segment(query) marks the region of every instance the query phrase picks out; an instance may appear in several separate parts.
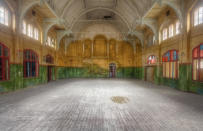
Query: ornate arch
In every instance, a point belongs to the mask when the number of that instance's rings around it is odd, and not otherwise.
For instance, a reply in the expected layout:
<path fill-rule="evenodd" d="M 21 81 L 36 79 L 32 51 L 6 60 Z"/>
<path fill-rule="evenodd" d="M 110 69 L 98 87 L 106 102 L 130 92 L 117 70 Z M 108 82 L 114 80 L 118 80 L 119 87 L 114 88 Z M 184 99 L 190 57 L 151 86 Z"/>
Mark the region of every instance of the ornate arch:
<path fill-rule="evenodd" d="M 130 29 L 130 25 L 123 15 L 122 16 L 119 12 L 109 8 L 103 7 L 96 7 L 94 8 L 84 9 L 81 11 L 80 12 L 78 16 L 77 14 L 77 16 L 72 22 L 70 28 L 71 26 L 71 30 L 72 29 L 79 18 L 85 14 L 92 11 L 100 9 L 109 11 L 114 13 L 119 16 L 126 25 L 128 29 Z"/>

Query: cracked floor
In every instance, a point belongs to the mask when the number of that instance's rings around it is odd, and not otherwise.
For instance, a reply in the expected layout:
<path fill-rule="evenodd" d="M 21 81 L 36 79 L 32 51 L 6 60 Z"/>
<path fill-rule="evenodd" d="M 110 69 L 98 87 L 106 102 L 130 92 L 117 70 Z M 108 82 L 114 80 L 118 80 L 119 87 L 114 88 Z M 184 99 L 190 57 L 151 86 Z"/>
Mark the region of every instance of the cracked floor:
<path fill-rule="evenodd" d="M 41 85 L 7 94 L 0 95 L 0 131 L 203 131 L 203 96 L 182 92 L 162 86 L 158 86 L 150 83 L 129 79 L 70 79 L 68 80 L 59 80 L 45 85 Z"/>

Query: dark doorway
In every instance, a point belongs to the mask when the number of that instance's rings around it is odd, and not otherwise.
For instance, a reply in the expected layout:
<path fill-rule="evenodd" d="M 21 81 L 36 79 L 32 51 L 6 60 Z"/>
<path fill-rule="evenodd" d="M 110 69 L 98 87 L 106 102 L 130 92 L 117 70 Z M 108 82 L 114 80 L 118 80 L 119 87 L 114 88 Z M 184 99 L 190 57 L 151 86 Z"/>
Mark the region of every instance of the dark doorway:
<path fill-rule="evenodd" d="M 48 78 L 48 82 L 52 81 L 52 66 L 48 66 L 48 74 L 47 72 Z"/>
<path fill-rule="evenodd" d="M 153 83 L 154 81 L 154 67 L 153 66 L 151 67 L 146 67 L 145 70 L 145 80 Z"/>
<path fill-rule="evenodd" d="M 109 66 L 109 77 L 111 78 L 115 78 L 116 76 L 116 64 L 115 63 L 111 63 Z"/>

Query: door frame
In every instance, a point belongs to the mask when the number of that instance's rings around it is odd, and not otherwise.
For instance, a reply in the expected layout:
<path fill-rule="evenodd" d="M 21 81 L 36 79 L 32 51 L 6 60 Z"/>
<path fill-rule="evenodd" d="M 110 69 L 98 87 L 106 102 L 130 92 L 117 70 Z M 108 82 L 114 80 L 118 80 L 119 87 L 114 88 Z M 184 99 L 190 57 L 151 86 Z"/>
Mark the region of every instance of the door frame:
<path fill-rule="evenodd" d="M 116 78 L 117 64 L 112 62 L 112 63 L 109 64 L 109 78 Z M 111 71 L 112 66 L 114 69 L 113 70 L 115 71 Z M 112 76 L 111 73 L 114 73 Z"/>
<path fill-rule="evenodd" d="M 53 67 L 53 66 L 48 65 L 47 68 L 47 81 L 49 82 L 53 81 L 52 77 L 53 73 L 53 69 L 52 71 Z"/>
<path fill-rule="evenodd" d="M 145 74 L 144 80 L 145 78 L 145 81 L 149 82 L 151 81 L 147 81 L 147 69 L 151 67 L 152 69 L 153 67 L 153 77 L 155 72 L 155 70 L 154 72 L 156 65 L 148 65 L 146 66 L 145 67 L 144 71 L 145 69 L 144 73 L 145 71 L 144 75 Z M 154 81 L 154 76 L 153 78 L 153 83 Z"/>

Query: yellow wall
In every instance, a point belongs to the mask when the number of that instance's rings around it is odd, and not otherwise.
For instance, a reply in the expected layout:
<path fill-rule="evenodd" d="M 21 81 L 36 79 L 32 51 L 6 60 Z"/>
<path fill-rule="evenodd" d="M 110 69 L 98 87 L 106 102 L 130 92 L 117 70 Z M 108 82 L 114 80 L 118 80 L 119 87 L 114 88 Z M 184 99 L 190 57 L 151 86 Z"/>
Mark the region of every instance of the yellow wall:
<path fill-rule="evenodd" d="M 122 41 L 118 41 L 113 39 L 107 40 L 105 36 L 101 35 L 97 35 L 99 36 L 95 36 L 94 40 L 87 39 L 82 41 L 77 41 L 70 44 L 67 49 L 65 54 L 64 53 L 65 51 L 64 49 L 65 47 L 63 39 L 60 47 L 59 52 L 61 52 L 58 60 L 60 65 L 60 66 L 77 67 L 81 67 L 85 66 L 89 64 L 94 64 L 106 69 L 108 69 L 110 63 L 116 63 L 118 66 L 123 67 L 133 67 L 134 65 L 134 51 L 132 46 L 128 43 Z M 62 54 L 66 55 L 63 58 L 61 55 L 64 55 Z"/>

